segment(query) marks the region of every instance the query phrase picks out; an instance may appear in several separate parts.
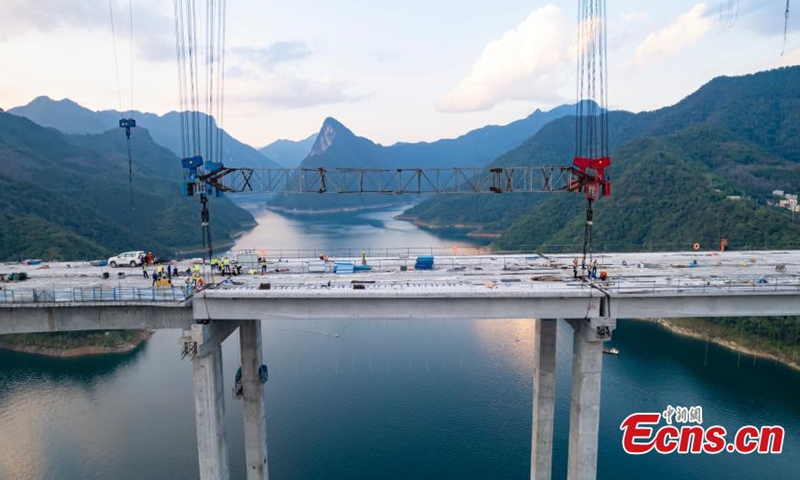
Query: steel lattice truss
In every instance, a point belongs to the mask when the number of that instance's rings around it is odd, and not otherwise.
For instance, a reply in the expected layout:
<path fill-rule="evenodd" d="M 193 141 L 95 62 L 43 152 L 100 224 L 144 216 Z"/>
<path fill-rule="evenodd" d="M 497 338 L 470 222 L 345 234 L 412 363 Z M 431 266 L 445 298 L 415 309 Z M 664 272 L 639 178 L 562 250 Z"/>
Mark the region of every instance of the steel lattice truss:
<path fill-rule="evenodd" d="M 538 167 L 480 168 L 429 168 L 415 169 L 411 168 L 391 169 L 353 168 L 329 169 L 322 168 L 278 169 L 236 168 L 225 167 L 214 172 L 205 174 L 201 178 L 206 184 L 223 192 L 251 192 L 381 194 L 391 195 L 410 194 L 521 193 L 572 191 L 574 168 L 545 166 Z"/>

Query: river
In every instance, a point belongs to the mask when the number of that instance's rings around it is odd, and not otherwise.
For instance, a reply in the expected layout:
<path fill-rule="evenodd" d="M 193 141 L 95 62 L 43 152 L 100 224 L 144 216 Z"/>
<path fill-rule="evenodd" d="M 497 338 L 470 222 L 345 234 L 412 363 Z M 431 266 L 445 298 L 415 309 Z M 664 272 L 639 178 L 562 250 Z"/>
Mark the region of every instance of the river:
<path fill-rule="evenodd" d="M 349 479 L 528 479 L 530 458 L 532 339 L 532 321 L 335 321 L 265 322 L 263 332 L 270 375 L 267 387 L 270 478 L 281 480 Z M 612 345 L 621 351 L 619 358 L 605 357 L 600 434 L 599 478 L 604 480 L 673 479 L 797 479 L 800 466 L 800 374 L 782 366 L 744 356 L 701 341 L 676 336 L 651 323 L 621 320 Z M 191 364 L 178 358 L 177 331 L 157 332 L 144 346 L 131 354 L 71 359 L 55 359 L 0 351 L 0 480 L 196 479 L 197 467 Z M 663 410 L 668 405 L 703 406 L 705 425 L 720 424 L 732 431 L 744 425 L 783 425 L 786 429 L 784 452 L 778 455 L 627 456 L 620 447 L 620 423 L 630 412 Z M 393 220 L 396 209 L 340 217 L 289 218 L 265 211 L 257 215 L 261 225 L 241 238 L 237 248 L 302 249 L 331 248 L 450 247 L 459 242 L 441 240 L 404 222 Z M 570 384 L 571 329 L 559 323 L 553 479 L 565 478 Z M 244 478 L 241 404 L 226 396 L 226 419 L 233 479 Z M 238 342 L 234 336 L 223 345 L 227 390 L 237 369 Z"/>

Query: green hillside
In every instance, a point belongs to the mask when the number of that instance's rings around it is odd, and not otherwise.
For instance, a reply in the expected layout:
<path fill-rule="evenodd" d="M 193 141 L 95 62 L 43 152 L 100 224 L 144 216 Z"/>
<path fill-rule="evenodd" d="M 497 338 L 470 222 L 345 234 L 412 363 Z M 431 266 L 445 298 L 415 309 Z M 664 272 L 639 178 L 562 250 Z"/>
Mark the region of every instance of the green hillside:
<path fill-rule="evenodd" d="M 766 205 L 765 200 L 773 189 L 798 190 L 800 180 L 800 66 L 733 78 L 717 78 L 675 106 L 648 113 L 613 112 L 610 116 L 613 196 L 597 203 L 595 221 L 595 246 L 600 250 L 655 248 L 687 248 L 695 242 L 714 246 L 725 235 L 733 248 L 779 245 L 800 242 L 800 227 L 792 222 L 789 213 Z M 444 226 L 473 225 L 502 235 L 493 244 L 498 249 L 537 248 L 542 246 L 575 250 L 582 244 L 584 201 L 580 196 L 566 194 L 500 195 L 487 200 L 483 197 L 434 197 L 409 210 L 406 215 L 426 223 Z M 570 164 L 573 153 L 574 118 L 553 121 L 520 147 L 497 159 L 492 165 L 509 166 Z"/>
<path fill-rule="evenodd" d="M 0 259 L 11 260 L 34 257 L 50 259 L 79 259 L 100 258 L 129 249 L 142 249 L 172 255 L 181 250 L 194 249 L 199 245 L 199 207 L 196 199 L 181 197 L 179 187 L 181 172 L 178 159 L 168 150 L 155 144 L 145 128 L 133 131 L 135 209 L 131 210 L 128 189 L 128 166 L 124 134 L 117 129 L 99 135 L 69 136 L 52 129 L 46 129 L 22 117 L 0 113 L 0 201 L 3 205 L 0 214 L 4 227 L 0 232 Z M 215 200 L 212 205 L 215 240 L 220 243 L 229 241 L 235 233 L 253 222 L 252 216 L 225 199 Z"/>

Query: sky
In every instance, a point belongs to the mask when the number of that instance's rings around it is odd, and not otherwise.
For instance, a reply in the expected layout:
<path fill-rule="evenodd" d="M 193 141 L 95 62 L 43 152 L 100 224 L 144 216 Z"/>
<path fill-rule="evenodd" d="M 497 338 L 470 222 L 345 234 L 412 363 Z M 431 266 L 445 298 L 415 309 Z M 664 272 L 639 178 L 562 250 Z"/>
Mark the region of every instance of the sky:
<path fill-rule="evenodd" d="M 526 0 L 358 0 L 320 1 L 228 0 L 224 128 L 237 138 L 258 148 L 280 138 L 298 140 L 318 131 L 325 117 L 335 117 L 359 135 L 387 145 L 400 141 L 426 141 L 454 137 L 488 124 L 506 124 L 542 109 L 575 102 L 575 58 L 577 2 Z M 110 0 L 116 31 L 112 38 L 108 0 L 0 0 L 0 109 L 21 105 L 40 95 L 71 99 L 93 110 L 132 108 L 162 114 L 179 108 L 174 28 L 173 1 L 155 0 Z M 790 16 L 788 42 L 782 56 L 785 0 L 671 0 L 608 0 L 609 106 L 639 112 L 673 104 L 718 75 L 738 75 L 800 63 L 800 11 Z M 120 74 L 118 89 L 114 58 L 115 42 Z M 131 49 L 130 11 L 134 20 Z"/>

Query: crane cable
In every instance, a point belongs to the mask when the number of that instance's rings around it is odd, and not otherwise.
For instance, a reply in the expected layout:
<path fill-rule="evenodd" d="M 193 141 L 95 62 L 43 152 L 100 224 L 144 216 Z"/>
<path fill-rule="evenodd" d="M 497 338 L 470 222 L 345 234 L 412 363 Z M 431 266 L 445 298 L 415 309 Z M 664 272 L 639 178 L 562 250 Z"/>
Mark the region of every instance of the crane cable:
<path fill-rule="evenodd" d="M 176 51 L 178 78 L 178 92 L 182 156 L 187 161 L 199 157 L 205 167 L 184 168 L 184 180 L 189 186 L 189 195 L 199 192 L 201 207 L 201 239 L 205 260 L 210 264 L 213 253 L 208 205 L 208 197 L 214 189 L 201 180 L 203 170 L 213 162 L 221 163 L 224 151 L 221 145 L 224 137 L 221 127 L 224 104 L 224 75 L 226 0 L 174 0 Z M 213 268 L 210 275 L 213 284 Z"/>
<path fill-rule="evenodd" d="M 608 97 L 607 46 L 606 35 L 607 27 L 606 0 L 579 0 L 578 21 L 577 101 L 576 108 L 575 157 L 596 158 L 607 157 L 609 150 L 608 119 Z M 593 204 L 596 196 L 587 190 L 586 215 L 581 267 L 583 272 L 589 272 L 594 260 L 593 225 Z"/>
<path fill-rule="evenodd" d="M 719 15 L 719 20 L 722 25 L 726 27 L 733 27 L 737 23 L 739 16 L 739 0 L 720 0 Z"/>
<path fill-rule="evenodd" d="M 780 56 L 784 56 L 786 50 L 786 46 L 788 39 L 788 26 L 790 14 L 790 0 L 786 0 L 785 15 L 784 37 L 783 42 L 783 48 Z"/>
<path fill-rule="evenodd" d="M 131 128 L 135 126 L 135 121 L 132 120 L 133 106 L 133 81 L 134 77 L 133 68 L 133 25 L 132 2 L 129 0 L 128 4 L 129 8 L 130 42 L 130 99 L 129 118 L 125 119 L 122 104 L 122 95 L 119 65 L 116 42 L 116 35 L 112 0 L 108 0 L 109 14 L 112 38 L 112 44 L 114 56 L 115 73 L 117 88 L 120 119 L 120 127 L 125 128 L 128 163 L 129 183 L 129 201 L 131 210 L 135 209 L 133 190 L 132 165 Z"/>

